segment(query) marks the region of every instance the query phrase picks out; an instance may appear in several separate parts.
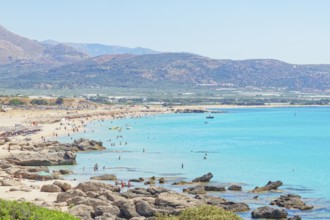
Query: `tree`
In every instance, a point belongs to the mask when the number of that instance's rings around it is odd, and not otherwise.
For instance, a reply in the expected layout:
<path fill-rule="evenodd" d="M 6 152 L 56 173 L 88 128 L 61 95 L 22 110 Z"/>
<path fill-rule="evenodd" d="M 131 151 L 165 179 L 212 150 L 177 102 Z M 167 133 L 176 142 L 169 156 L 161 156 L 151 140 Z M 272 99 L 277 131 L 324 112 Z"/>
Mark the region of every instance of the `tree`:
<path fill-rule="evenodd" d="M 30 104 L 37 105 L 48 105 L 48 102 L 46 100 L 40 99 L 34 99 L 30 101 Z"/>
<path fill-rule="evenodd" d="M 57 98 L 58 99 L 54 102 L 56 103 L 54 104 L 61 105 L 64 103 L 64 99 L 61 97 Z"/>
<path fill-rule="evenodd" d="M 16 106 L 26 104 L 24 102 L 18 99 L 11 99 L 9 102 L 10 105 Z"/>

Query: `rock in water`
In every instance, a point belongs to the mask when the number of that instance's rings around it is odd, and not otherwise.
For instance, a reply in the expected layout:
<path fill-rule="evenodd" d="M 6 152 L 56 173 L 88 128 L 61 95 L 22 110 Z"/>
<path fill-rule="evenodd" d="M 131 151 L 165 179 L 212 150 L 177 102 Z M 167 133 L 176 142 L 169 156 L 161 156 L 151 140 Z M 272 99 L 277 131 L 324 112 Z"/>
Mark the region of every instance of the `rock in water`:
<path fill-rule="evenodd" d="M 251 191 L 253 193 L 257 193 L 271 190 L 275 190 L 279 187 L 283 185 L 284 184 L 280 181 L 274 181 L 276 182 L 269 181 L 265 186 L 261 187 L 254 187 L 256 188 Z"/>
<path fill-rule="evenodd" d="M 301 200 L 301 196 L 292 194 L 287 194 L 289 195 L 283 195 L 271 202 L 271 205 L 275 205 L 289 209 L 293 209 L 308 210 L 313 208 L 313 206 L 311 205 L 307 205 Z"/>
<path fill-rule="evenodd" d="M 256 210 L 252 211 L 252 218 L 261 218 L 272 219 L 276 219 L 287 218 L 288 214 L 286 210 L 282 209 L 275 209 L 271 207 L 264 206 L 264 207 L 257 208 Z"/>
<path fill-rule="evenodd" d="M 194 182 L 208 182 L 213 178 L 213 174 L 209 172 L 209 173 L 206 174 L 200 177 L 196 178 L 193 180 L 191 181 Z"/>
<path fill-rule="evenodd" d="M 98 176 L 94 176 L 89 179 L 96 180 L 117 180 L 117 177 L 115 175 L 111 174 L 103 174 L 105 175 Z"/>

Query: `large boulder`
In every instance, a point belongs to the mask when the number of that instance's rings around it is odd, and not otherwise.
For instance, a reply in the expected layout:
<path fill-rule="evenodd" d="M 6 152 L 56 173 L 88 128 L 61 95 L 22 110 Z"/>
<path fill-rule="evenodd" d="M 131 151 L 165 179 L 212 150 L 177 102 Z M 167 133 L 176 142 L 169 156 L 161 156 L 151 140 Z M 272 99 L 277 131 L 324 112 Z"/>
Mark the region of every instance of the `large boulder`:
<path fill-rule="evenodd" d="M 130 219 L 134 217 L 138 217 L 141 216 L 137 213 L 134 202 L 131 200 L 121 200 L 114 203 L 121 211 L 121 216 L 125 218 Z"/>
<path fill-rule="evenodd" d="M 70 188 L 71 190 L 71 185 L 68 183 L 59 181 L 55 181 L 54 183 L 53 181 L 53 185 L 55 185 L 61 188 L 63 192 L 64 191 L 65 192 L 69 190 Z"/>
<path fill-rule="evenodd" d="M 106 206 L 98 206 L 96 207 L 94 212 L 95 216 L 100 216 L 108 214 L 110 214 L 114 216 L 119 216 L 120 214 L 120 209 L 116 206 L 114 206 L 110 204 Z"/>
<path fill-rule="evenodd" d="M 228 190 L 235 191 L 242 191 L 242 186 L 234 184 L 230 186 L 229 185 Z"/>
<path fill-rule="evenodd" d="M 72 146 L 77 148 L 79 152 L 80 151 L 90 151 L 105 150 L 106 148 L 104 147 L 102 142 L 99 142 L 94 140 L 90 140 L 82 138 L 81 139 L 75 140 L 72 145 Z"/>
<path fill-rule="evenodd" d="M 261 192 L 273 190 L 278 190 L 276 189 L 284 184 L 280 181 L 274 181 L 276 182 L 269 181 L 265 186 L 261 187 L 254 187 L 256 188 L 251 191 L 253 193 L 259 193 Z"/>
<path fill-rule="evenodd" d="M 51 153 L 39 152 L 34 153 L 28 152 L 30 153 L 24 153 L 14 154 L 7 158 L 8 161 L 16 165 L 25 166 L 43 166 L 64 165 L 75 165 L 76 163 L 76 155 L 74 152 L 68 151 L 64 151 L 66 152 L 55 152 Z"/>
<path fill-rule="evenodd" d="M 148 202 L 144 201 L 140 200 L 142 201 L 140 201 L 135 204 L 136 208 L 136 210 L 141 216 L 148 217 L 154 216 L 156 212 L 155 209 L 152 208 Z"/>
<path fill-rule="evenodd" d="M 107 206 L 112 204 L 108 201 L 105 201 L 100 199 L 87 197 L 86 197 L 77 196 L 72 198 L 68 200 L 67 199 L 67 204 L 70 205 L 80 205 L 82 204 L 93 207 L 94 209 L 98 206 Z"/>
<path fill-rule="evenodd" d="M 276 219 L 287 218 L 288 214 L 286 210 L 284 209 L 275 209 L 271 207 L 265 206 L 264 207 L 260 207 L 255 210 L 253 210 L 251 214 L 252 216 L 252 218 L 261 218 L 272 219 Z"/>
<path fill-rule="evenodd" d="M 287 194 L 289 195 L 282 195 L 277 199 L 271 202 L 271 205 L 275 205 L 289 209 L 293 209 L 308 210 L 313 208 L 313 206 L 311 205 L 307 205 L 301 200 L 301 196 L 292 194 Z"/>
<path fill-rule="evenodd" d="M 120 192 L 120 188 L 119 186 L 115 186 L 110 184 L 99 182 L 82 182 L 84 183 L 80 183 L 76 188 L 82 190 L 84 192 L 93 191 L 100 192 L 101 190 L 102 189 L 106 189 L 115 192 Z"/>
<path fill-rule="evenodd" d="M 168 192 L 160 193 L 160 194 L 156 196 L 155 203 L 156 206 L 165 207 L 169 207 L 178 208 L 176 207 L 184 208 L 201 205 L 204 203 L 198 200 L 187 196 L 183 194 L 176 193 L 171 191 Z"/>
<path fill-rule="evenodd" d="M 117 180 L 117 177 L 115 175 L 111 174 L 103 174 L 105 175 L 98 176 L 94 176 L 89 179 L 96 180 L 106 180 L 104 181 L 111 180 Z"/>
<path fill-rule="evenodd" d="M 189 194 L 196 194 L 194 195 L 199 194 L 206 194 L 205 187 L 201 186 L 193 186 L 195 187 L 191 187 L 184 189 L 183 188 L 183 192 L 185 192 Z"/>
<path fill-rule="evenodd" d="M 205 204 L 213 205 L 224 209 L 228 211 L 237 212 L 243 212 L 248 211 L 250 210 L 248 205 L 244 203 L 237 203 L 229 201 L 223 198 L 214 196 L 206 195 L 198 195 L 194 197 L 200 200 Z"/>
<path fill-rule="evenodd" d="M 209 172 L 209 173 L 206 174 L 200 177 L 198 177 L 192 180 L 192 182 L 208 182 L 213 178 L 213 174 Z"/>
<path fill-rule="evenodd" d="M 62 192 L 62 190 L 59 186 L 51 184 L 45 184 L 47 185 L 43 185 L 40 190 L 42 192 Z"/>
<path fill-rule="evenodd" d="M 94 219 L 92 217 L 93 207 L 81 204 L 73 207 L 68 210 L 70 214 L 74 215 L 83 220 L 90 220 Z"/>
<path fill-rule="evenodd" d="M 225 187 L 217 186 L 206 186 L 204 187 L 205 191 L 226 191 Z"/>
<path fill-rule="evenodd" d="M 58 203 L 65 202 L 70 199 L 77 196 L 84 197 L 88 196 L 85 194 L 87 193 L 85 193 L 79 189 L 71 189 L 65 192 L 59 193 L 57 196 L 56 202 Z"/>

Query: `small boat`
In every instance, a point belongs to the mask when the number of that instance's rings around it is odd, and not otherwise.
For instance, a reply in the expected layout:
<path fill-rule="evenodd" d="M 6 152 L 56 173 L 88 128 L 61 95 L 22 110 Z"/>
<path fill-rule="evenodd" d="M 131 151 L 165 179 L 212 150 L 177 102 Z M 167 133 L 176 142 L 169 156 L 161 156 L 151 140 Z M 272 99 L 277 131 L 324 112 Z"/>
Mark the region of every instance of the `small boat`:
<path fill-rule="evenodd" d="M 210 115 L 205 118 L 207 119 L 214 119 L 214 116 Z"/>

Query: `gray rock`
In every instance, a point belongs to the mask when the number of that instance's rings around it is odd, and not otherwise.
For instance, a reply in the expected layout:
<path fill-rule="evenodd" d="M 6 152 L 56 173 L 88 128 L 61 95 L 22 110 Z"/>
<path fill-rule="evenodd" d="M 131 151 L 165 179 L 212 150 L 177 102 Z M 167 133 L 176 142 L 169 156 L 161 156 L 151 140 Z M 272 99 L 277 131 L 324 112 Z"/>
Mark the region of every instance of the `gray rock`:
<path fill-rule="evenodd" d="M 229 185 L 228 190 L 235 191 L 242 191 L 242 187 L 239 185 L 234 185 L 236 184 L 230 186 Z"/>
<path fill-rule="evenodd" d="M 59 186 L 62 190 L 63 191 L 65 192 L 69 190 L 70 188 L 71 190 L 71 185 L 69 183 L 57 181 L 55 181 L 54 180 L 53 185 Z"/>
<path fill-rule="evenodd" d="M 301 220 L 301 217 L 299 216 L 296 216 L 288 218 L 288 220 Z"/>
<path fill-rule="evenodd" d="M 261 187 L 255 187 L 255 189 L 254 189 L 250 192 L 254 193 L 265 192 L 263 191 L 278 190 L 276 189 L 284 184 L 280 181 L 274 181 L 276 182 L 269 181 L 265 186 Z"/>
<path fill-rule="evenodd" d="M 110 204 L 111 205 L 105 206 L 97 206 L 95 209 L 95 213 L 94 211 L 95 216 L 101 216 L 107 214 L 111 214 L 113 216 L 119 216 L 120 214 L 120 209 L 117 207 Z"/>
<path fill-rule="evenodd" d="M 226 191 L 225 187 L 215 186 L 206 186 L 204 187 L 205 191 Z"/>
<path fill-rule="evenodd" d="M 99 182 L 82 182 L 84 183 L 80 183 L 76 188 L 76 189 L 80 189 L 84 192 L 93 191 L 100 192 L 102 188 L 103 189 L 106 189 L 115 192 L 120 192 L 120 188 L 119 186 L 115 186 L 110 184 Z"/>
<path fill-rule="evenodd" d="M 193 206 L 201 205 L 204 203 L 199 200 L 189 197 L 183 194 L 176 193 L 171 191 L 167 192 L 161 193 L 160 194 L 156 196 L 155 203 L 156 206 L 165 207 L 174 207 L 172 208 L 180 207 L 185 208 Z"/>
<path fill-rule="evenodd" d="M 131 200 L 122 200 L 114 203 L 121 211 L 121 213 L 122 217 L 127 218 L 129 219 L 134 217 L 138 217 L 140 216 L 137 212 L 133 201 Z"/>
<path fill-rule="evenodd" d="M 155 210 L 151 207 L 149 203 L 145 201 L 140 201 L 135 204 L 136 208 L 136 211 L 142 216 L 146 217 L 150 217 L 155 215 Z"/>
<path fill-rule="evenodd" d="M 93 207 L 85 205 L 81 204 L 83 205 L 77 205 L 68 210 L 70 214 L 71 214 L 80 218 L 80 219 L 87 220 L 92 220 L 92 217 Z"/>
<path fill-rule="evenodd" d="M 199 194 L 206 194 L 205 188 L 202 186 L 193 186 L 195 187 L 190 187 L 186 189 L 183 189 L 183 193 L 184 192 L 191 194 L 196 194 L 194 195 Z"/>
<path fill-rule="evenodd" d="M 248 205 L 244 203 L 237 203 L 229 201 L 220 197 L 213 196 L 207 195 L 196 195 L 195 198 L 200 200 L 203 201 L 204 204 L 214 205 L 218 207 L 222 208 L 228 211 L 237 212 L 244 212 L 250 210 Z"/>
<path fill-rule="evenodd" d="M 84 197 L 77 196 L 72 198 L 68 200 L 67 201 L 68 205 L 72 205 L 71 204 L 75 205 L 79 205 L 83 204 L 88 206 L 92 206 L 94 209 L 98 206 L 107 206 L 112 204 L 108 201 L 104 201 L 96 198 Z"/>
<path fill-rule="evenodd" d="M 301 200 L 301 196 L 292 194 L 287 194 L 289 195 L 282 195 L 277 199 L 271 202 L 271 205 L 275 205 L 289 209 L 293 209 L 308 210 L 313 208 L 313 206 L 311 205 L 307 205 Z"/>
<path fill-rule="evenodd" d="M 209 173 L 206 174 L 200 177 L 196 178 L 193 180 L 191 181 L 194 182 L 208 182 L 213 178 L 213 174 L 209 172 Z"/>
<path fill-rule="evenodd" d="M 57 196 L 56 202 L 58 203 L 65 202 L 70 199 L 77 196 L 84 197 L 88 196 L 82 191 L 78 189 L 72 189 L 70 190 L 69 190 L 65 192 L 59 193 Z"/>
<path fill-rule="evenodd" d="M 94 176 L 89 179 L 96 180 L 117 180 L 117 177 L 115 175 L 109 174 L 103 174 L 105 175 L 98 176 Z"/>
<path fill-rule="evenodd" d="M 276 219 L 287 218 L 288 214 L 286 210 L 282 209 L 275 209 L 271 207 L 264 206 L 264 207 L 257 208 L 257 209 L 252 211 L 251 216 L 252 214 L 252 218 L 261 218 L 272 219 Z"/>
<path fill-rule="evenodd" d="M 45 184 L 47 185 L 43 185 L 40 190 L 42 192 L 62 192 L 62 190 L 59 186 L 51 184 Z"/>
<path fill-rule="evenodd" d="M 168 192 L 169 190 L 165 188 L 154 186 L 152 186 L 148 188 L 147 191 L 148 192 L 153 195 L 157 195 L 164 192 Z"/>
<path fill-rule="evenodd" d="M 161 184 L 165 183 L 165 179 L 163 177 L 159 179 L 159 183 Z"/>

